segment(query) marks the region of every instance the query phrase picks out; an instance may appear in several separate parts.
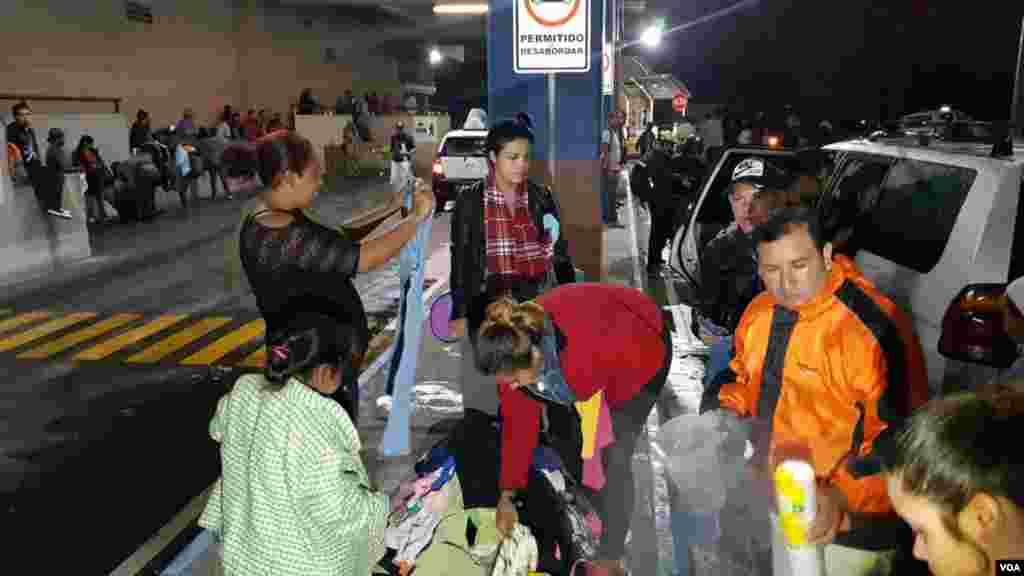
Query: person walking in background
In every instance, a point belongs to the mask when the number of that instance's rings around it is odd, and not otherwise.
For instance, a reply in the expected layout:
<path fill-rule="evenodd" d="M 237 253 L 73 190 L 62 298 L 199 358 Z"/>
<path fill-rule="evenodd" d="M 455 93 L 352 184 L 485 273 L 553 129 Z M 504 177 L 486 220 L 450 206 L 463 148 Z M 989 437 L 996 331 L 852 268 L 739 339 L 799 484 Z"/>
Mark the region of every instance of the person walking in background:
<path fill-rule="evenodd" d="M 624 112 L 617 110 L 609 113 L 607 128 L 602 132 L 601 149 L 601 164 L 603 176 L 602 197 L 602 215 L 605 225 L 620 227 L 617 211 L 619 182 L 624 154 L 621 130 L 625 120 Z"/>
<path fill-rule="evenodd" d="M 8 143 L 14 145 L 21 155 L 22 161 L 41 210 L 50 216 L 66 219 L 70 219 L 72 215 L 61 207 L 62 182 L 43 166 L 41 153 L 32 123 L 32 111 L 26 102 L 20 102 L 11 107 L 15 120 L 6 127 L 6 138 Z"/>
<path fill-rule="evenodd" d="M 78 165 L 85 173 L 87 185 L 85 193 L 90 223 L 105 223 L 109 220 L 105 207 L 103 195 L 107 178 L 107 168 L 95 144 L 94 139 L 89 135 L 82 135 L 73 157 L 73 163 Z M 89 208 L 91 204 L 93 208 L 90 212 Z"/>
<path fill-rule="evenodd" d="M 406 179 L 412 175 L 412 161 L 416 148 L 413 138 L 405 131 L 404 122 L 400 120 L 395 125 L 395 129 L 390 139 L 391 159 L 391 167 L 390 182 L 396 194 L 405 183 Z"/>

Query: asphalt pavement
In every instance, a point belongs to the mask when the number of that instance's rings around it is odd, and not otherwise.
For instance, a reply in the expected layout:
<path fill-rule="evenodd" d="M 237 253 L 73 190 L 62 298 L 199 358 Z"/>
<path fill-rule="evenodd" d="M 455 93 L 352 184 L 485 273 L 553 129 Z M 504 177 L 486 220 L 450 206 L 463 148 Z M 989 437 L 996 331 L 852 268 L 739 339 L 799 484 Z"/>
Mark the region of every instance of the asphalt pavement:
<path fill-rule="evenodd" d="M 5 287 L 0 309 L 0 370 L 5 384 L 0 390 L 0 530 L 5 541 L 4 573 L 48 573 L 108 574 L 216 478 L 220 468 L 216 446 L 208 437 L 208 423 L 218 400 L 243 371 L 255 369 L 261 361 L 262 326 L 253 296 L 244 290 L 226 290 L 225 243 L 234 230 L 251 195 L 231 201 L 203 199 L 197 208 L 170 210 L 153 222 L 93 228 L 93 259 Z M 327 221 L 340 222 L 359 211 L 387 200 L 391 189 L 385 181 L 352 182 L 346 190 L 322 193 L 315 206 Z M 385 323 L 396 313 L 398 290 L 397 260 L 378 270 L 358 277 L 355 282 L 372 319 Z M 447 216 L 436 217 L 431 250 L 436 250 L 448 240 Z"/>

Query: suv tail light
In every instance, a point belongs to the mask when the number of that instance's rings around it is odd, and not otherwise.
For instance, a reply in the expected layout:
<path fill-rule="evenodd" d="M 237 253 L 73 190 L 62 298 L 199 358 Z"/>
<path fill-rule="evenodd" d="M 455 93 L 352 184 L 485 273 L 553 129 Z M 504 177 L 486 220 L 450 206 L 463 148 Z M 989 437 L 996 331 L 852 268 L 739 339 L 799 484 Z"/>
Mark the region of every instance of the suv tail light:
<path fill-rule="evenodd" d="M 432 167 L 432 173 L 437 176 L 443 176 L 444 174 L 443 166 L 440 160 L 435 160 Z"/>
<path fill-rule="evenodd" d="M 1017 347 L 1006 332 L 1004 318 L 1006 307 L 1005 284 L 976 284 L 966 286 L 950 304 L 944 316 L 941 336 L 938 347 L 940 354 L 948 358 L 1002 368 L 1008 368 L 1018 356 Z"/>

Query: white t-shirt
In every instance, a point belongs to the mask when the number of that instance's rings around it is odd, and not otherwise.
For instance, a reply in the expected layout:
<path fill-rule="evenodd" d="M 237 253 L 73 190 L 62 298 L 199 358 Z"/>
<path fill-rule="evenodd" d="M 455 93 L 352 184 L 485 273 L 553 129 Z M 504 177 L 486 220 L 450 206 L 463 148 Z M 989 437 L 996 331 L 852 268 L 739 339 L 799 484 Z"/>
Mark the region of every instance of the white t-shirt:
<path fill-rule="evenodd" d="M 622 162 L 622 145 L 618 134 L 610 130 L 605 129 L 602 135 L 602 144 L 608 145 L 608 165 L 611 167 L 620 166 Z"/>

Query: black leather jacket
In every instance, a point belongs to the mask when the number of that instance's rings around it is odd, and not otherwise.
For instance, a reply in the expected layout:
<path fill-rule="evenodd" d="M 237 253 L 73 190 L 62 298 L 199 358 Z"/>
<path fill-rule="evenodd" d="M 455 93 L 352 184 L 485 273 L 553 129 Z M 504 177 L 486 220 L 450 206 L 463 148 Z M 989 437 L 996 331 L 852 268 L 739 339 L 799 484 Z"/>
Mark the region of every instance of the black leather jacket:
<path fill-rule="evenodd" d="M 486 181 L 482 180 L 463 189 L 457 200 L 451 222 L 451 256 L 450 287 L 453 299 L 452 320 L 467 318 L 470 329 L 478 325 L 482 318 L 469 317 L 475 314 L 471 305 L 479 296 L 485 278 L 486 266 L 483 196 Z M 539 231 L 544 230 L 543 219 L 546 214 L 551 214 L 561 223 L 561 218 L 557 203 L 550 189 L 528 182 L 528 203 L 530 212 Z M 575 281 L 575 271 L 568 255 L 564 232 L 560 232 L 558 240 L 555 244 L 552 264 L 559 284 L 569 283 Z"/>

